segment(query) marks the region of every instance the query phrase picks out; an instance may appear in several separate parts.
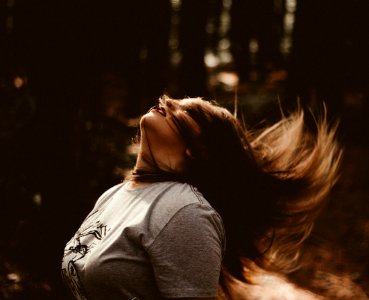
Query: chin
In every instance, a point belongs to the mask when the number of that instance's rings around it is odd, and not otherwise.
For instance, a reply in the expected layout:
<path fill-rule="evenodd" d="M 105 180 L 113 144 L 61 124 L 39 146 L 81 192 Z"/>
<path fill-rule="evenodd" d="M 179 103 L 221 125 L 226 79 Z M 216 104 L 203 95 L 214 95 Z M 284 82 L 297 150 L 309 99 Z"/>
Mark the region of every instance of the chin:
<path fill-rule="evenodd" d="M 152 115 L 154 114 L 150 111 L 151 112 L 148 112 L 141 117 L 140 122 L 140 126 L 142 127 L 143 125 L 147 125 L 147 122 L 151 120 L 150 119 L 154 118 L 156 117 Z"/>
<path fill-rule="evenodd" d="M 140 122 L 140 126 L 142 130 L 143 126 L 145 128 L 149 128 L 147 127 L 162 129 L 164 124 L 166 123 L 165 118 L 159 113 L 153 110 L 150 111 L 141 117 Z"/>

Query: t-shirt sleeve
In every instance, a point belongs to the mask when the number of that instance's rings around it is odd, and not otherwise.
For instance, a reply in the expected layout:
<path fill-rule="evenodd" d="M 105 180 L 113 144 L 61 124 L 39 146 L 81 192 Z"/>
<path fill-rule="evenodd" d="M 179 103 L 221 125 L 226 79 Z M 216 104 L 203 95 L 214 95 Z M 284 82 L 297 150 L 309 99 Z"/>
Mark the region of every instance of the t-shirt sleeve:
<path fill-rule="evenodd" d="M 176 213 L 159 234 L 150 247 L 148 252 L 150 257 L 157 284 L 162 295 L 169 298 L 194 297 L 216 297 L 221 265 L 225 243 L 224 231 L 221 219 L 217 213 L 210 207 L 199 203 L 195 203 L 186 206 Z"/>

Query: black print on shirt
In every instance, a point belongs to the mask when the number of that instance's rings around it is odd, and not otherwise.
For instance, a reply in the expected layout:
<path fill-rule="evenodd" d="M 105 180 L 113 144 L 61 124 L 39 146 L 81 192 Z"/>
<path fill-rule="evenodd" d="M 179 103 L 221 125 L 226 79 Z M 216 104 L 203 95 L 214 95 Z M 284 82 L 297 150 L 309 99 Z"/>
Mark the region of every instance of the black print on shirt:
<path fill-rule="evenodd" d="M 96 244 L 96 243 L 104 238 L 109 230 L 106 225 L 102 224 L 98 219 L 99 215 L 98 210 L 88 215 L 80 228 L 68 243 L 65 249 L 63 260 L 68 260 L 67 267 L 61 270 L 63 280 L 68 284 L 74 296 L 78 299 L 87 300 L 83 287 L 79 278 L 76 266 L 76 262 L 86 256 Z"/>

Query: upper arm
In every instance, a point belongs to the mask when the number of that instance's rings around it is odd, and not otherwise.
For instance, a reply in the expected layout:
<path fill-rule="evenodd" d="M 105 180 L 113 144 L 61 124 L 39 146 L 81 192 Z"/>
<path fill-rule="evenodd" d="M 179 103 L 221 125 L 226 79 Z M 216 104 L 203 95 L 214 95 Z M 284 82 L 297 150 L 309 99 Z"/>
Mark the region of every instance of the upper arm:
<path fill-rule="evenodd" d="M 218 288 L 219 278 L 224 246 L 224 234 L 222 224 L 220 218 L 213 210 L 198 204 L 193 204 L 181 209 L 170 221 L 160 233 L 148 251 L 152 265 L 157 284 L 163 296 L 167 299 L 214 299 Z"/>

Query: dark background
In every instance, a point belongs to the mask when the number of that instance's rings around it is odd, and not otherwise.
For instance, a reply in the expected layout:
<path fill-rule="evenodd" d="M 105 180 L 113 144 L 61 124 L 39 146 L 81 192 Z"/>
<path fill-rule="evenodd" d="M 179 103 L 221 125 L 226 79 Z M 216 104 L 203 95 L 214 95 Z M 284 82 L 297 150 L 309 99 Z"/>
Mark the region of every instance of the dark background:
<path fill-rule="evenodd" d="M 259 0 L 184 0 L 180 1 L 150 0 L 65 1 L 49 0 L 0 0 L 0 299 L 69 299 L 59 279 L 60 262 L 65 245 L 101 193 L 107 188 L 119 182 L 134 162 L 134 156 L 129 146 L 137 131 L 135 124 L 139 115 L 144 113 L 164 92 L 173 97 L 198 96 L 215 100 L 232 109 L 235 97 L 246 120 L 253 127 L 263 119 L 274 120 L 280 104 L 287 109 L 294 107 L 298 101 L 304 106 L 319 109 L 324 101 L 327 105 L 329 120 L 341 119 L 338 136 L 345 149 L 341 178 L 333 191 L 330 203 L 319 220 L 303 252 L 302 269 L 290 275 L 290 279 L 303 287 L 332 299 L 365 299 L 369 291 L 368 116 L 369 19 L 366 0 L 311 0 L 307 1 Z"/>

